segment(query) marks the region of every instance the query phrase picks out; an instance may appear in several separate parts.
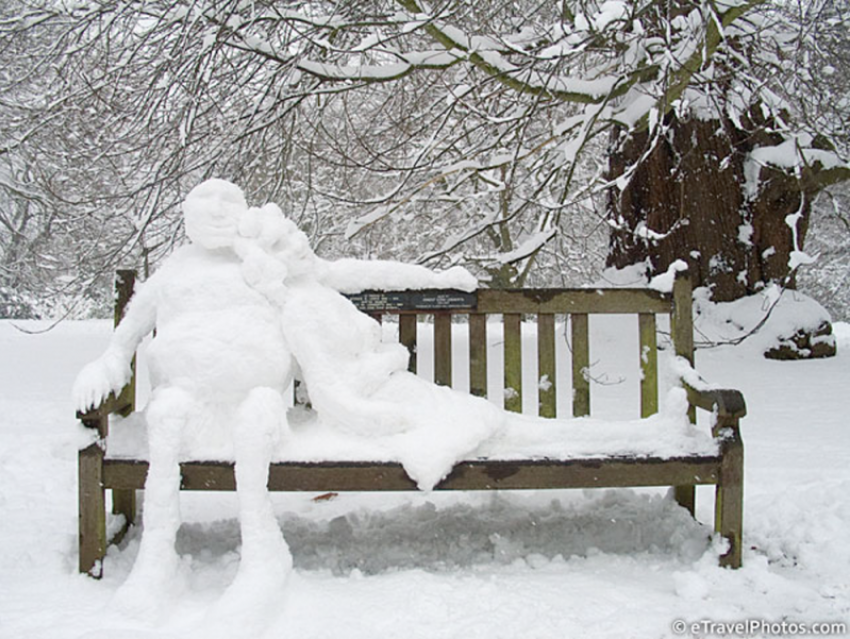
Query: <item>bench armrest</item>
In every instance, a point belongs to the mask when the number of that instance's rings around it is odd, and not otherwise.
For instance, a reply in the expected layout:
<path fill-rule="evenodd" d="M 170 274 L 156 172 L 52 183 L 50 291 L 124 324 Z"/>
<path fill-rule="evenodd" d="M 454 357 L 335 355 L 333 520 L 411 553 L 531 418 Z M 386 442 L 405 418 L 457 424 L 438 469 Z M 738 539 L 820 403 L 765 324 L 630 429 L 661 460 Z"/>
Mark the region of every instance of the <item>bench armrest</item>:
<path fill-rule="evenodd" d="M 130 381 L 121 391 L 118 395 L 112 393 L 98 406 L 85 411 L 77 411 L 76 415 L 85 427 L 97 429 L 100 437 L 105 438 L 108 434 L 108 419 L 110 414 L 116 413 L 126 417 L 135 410 L 135 388 L 134 381 Z"/>
<path fill-rule="evenodd" d="M 731 389 L 697 389 L 686 383 L 684 385 L 689 403 L 694 406 L 717 414 L 719 419 L 729 419 L 738 420 L 747 414 L 746 405 L 743 395 L 740 391 Z"/>

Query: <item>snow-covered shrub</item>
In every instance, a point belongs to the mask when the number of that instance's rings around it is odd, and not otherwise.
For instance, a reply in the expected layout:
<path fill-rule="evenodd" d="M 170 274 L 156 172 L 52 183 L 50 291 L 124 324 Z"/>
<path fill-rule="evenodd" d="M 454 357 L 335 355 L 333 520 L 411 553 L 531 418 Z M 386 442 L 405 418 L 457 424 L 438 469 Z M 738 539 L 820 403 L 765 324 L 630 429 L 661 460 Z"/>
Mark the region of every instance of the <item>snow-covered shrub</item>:
<path fill-rule="evenodd" d="M 772 284 L 758 293 L 732 302 L 718 303 L 711 301 L 707 289 L 696 289 L 694 296 L 694 312 L 695 334 L 698 345 L 708 346 L 719 344 L 747 342 L 752 350 L 772 359 L 804 359 L 835 355 L 836 347 L 829 312 L 814 299 L 796 290 L 784 289 Z"/>

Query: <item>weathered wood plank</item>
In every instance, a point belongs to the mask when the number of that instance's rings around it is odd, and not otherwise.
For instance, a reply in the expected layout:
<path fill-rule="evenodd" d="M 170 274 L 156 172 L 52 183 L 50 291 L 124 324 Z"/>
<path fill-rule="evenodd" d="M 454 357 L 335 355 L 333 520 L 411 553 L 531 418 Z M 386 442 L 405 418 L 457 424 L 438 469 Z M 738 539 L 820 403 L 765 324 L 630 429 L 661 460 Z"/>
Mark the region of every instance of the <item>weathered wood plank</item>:
<path fill-rule="evenodd" d="M 417 356 L 416 352 L 417 346 L 417 316 L 412 314 L 399 315 L 399 342 L 407 348 L 409 356 L 408 370 L 415 374 L 417 371 Z"/>
<path fill-rule="evenodd" d="M 109 431 L 109 417 L 110 413 L 115 411 L 115 397 L 111 394 L 102 405 L 85 413 L 77 411 L 77 418 L 81 420 L 82 424 L 86 427 L 97 431 L 100 439 L 107 438 Z"/>
<path fill-rule="evenodd" d="M 567 314 L 575 312 L 596 313 L 623 313 L 632 314 L 642 312 L 669 313 L 671 306 L 670 295 L 648 289 L 589 289 L 533 288 L 529 289 L 480 289 L 471 293 L 448 290 L 406 291 L 371 291 L 348 296 L 356 306 L 365 312 L 401 313 L 412 312 L 432 313 L 439 310 L 450 312 L 478 312 L 488 314 L 499 314 L 510 312 L 526 314 L 549 313 Z"/>
<path fill-rule="evenodd" d="M 671 330 L 675 354 L 686 359 L 693 367 L 694 363 L 694 349 L 692 307 L 692 286 L 686 271 L 678 271 L 674 280 L 673 291 L 673 305 L 671 313 Z M 676 485 L 674 491 L 675 499 L 680 505 L 688 510 L 691 514 L 695 514 L 695 491 L 693 485 Z M 696 424 L 696 407 L 690 406 L 688 414 L 691 422 Z"/>
<path fill-rule="evenodd" d="M 469 345 L 470 367 L 470 393 L 476 396 L 487 397 L 487 315 L 472 312 L 469 316 Z"/>
<path fill-rule="evenodd" d="M 533 314 L 544 313 L 568 314 L 573 313 L 636 314 L 640 312 L 669 313 L 671 308 L 670 296 L 653 290 L 645 289 L 518 289 L 511 290 L 496 289 L 479 289 L 477 311 L 490 314 L 509 313 Z"/>
<path fill-rule="evenodd" d="M 434 380 L 438 385 L 452 386 L 452 329 L 451 314 L 447 312 L 439 312 L 434 314 Z"/>
<path fill-rule="evenodd" d="M 477 291 L 467 292 L 454 289 L 426 289 L 424 290 L 409 290 L 397 291 L 369 290 L 354 294 L 345 295 L 359 310 L 367 314 L 376 313 L 398 313 L 417 312 L 430 314 L 436 311 L 469 312 L 476 310 L 477 300 Z"/>
<path fill-rule="evenodd" d="M 538 412 L 541 417 L 556 418 L 556 368 L 555 345 L 555 314 L 542 313 L 537 316 L 538 375 Z"/>
<path fill-rule="evenodd" d="M 132 270 L 118 270 L 115 281 L 114 326 L 118 326 L 134 293 L 136 278 L 136 272 Z M 116 399 L 117 403 L 123 407 L 117 412 L 126 417 L 135 410 L 136 398 L 136 357 L 134 353 L 131 363 L 131 379 L 123 388 Z"/>
<path fill-rule="evenodd" d="M 720 421 L 718 428 L 726 428 L 728 432 L 722 441 L 721 448 L 722 461 L 715 496 L 715 530 L 729 542 L 729 549 L 720 559 L 720 566 L 739 568 L 742 563 L 743 499 L 744 459 L 744 448 L 738 432 L 738 419 L 728 418 Z"/>
<path fill-rule="evenodd" d="M 695 406 L 711 412 L 716 412 L 718 417 L 739 419 L 745 417 L 747 413 L 746 403 L 741 392 L 737 390 L 727 389 L 708 389 L 698 390 L 685 383 L 684 386 L 690 403 Z"/>
<path fill-rule="evenodd" d="M 661 486 L 680 481 L 711 484 L 717 481 L 719 462 L 717 458 L 699 458 L 662 460 L 626 458 L 587 459 L 564 461 L 540 460 L 469 462 L 458 464 L 445 480 L 437 486 L 437 490 L 525 489 Z"/>
<path fill-rule="evenodd" d="M 125 519 L 125 528 L 135 523 L 137 506 L 136 499 L 136 493 L 134 489 L 116 489 L 112 491 L 112 513 L 118 515 L 123 515 Z"/>
<path fill-rule="evenodd" d="M 114 286 L 114 326 L 118 325 L 123 317 L 134 292 L 136 279 L 136 271 L 127 269 L 122 269 L 117 271 Z"/>
<path fill-rule="evenodd" d="M 105 494 L 102 477 L 104 451 L 96 442 L 78 452 L 79 564 L 79 571 L 100 579 L 102 575 L 102 560 L 106 552 L 107 542 Z"/>
<path fill-rule="evenodd" d="M 503 314 L 504 342 L 504 409 L 513 412 L 522 412 L 522 399 L 523 395 L 522 380 L 522 340 L 521 336 L 522 316 L 518 314 Z"/>
<path fill-rule="evenodd" d="M 676 483 L 715 484 L 720 476 L 720 458 L 711 455 L 665 459 L 623 457 L 558 461 L 554 460 L 478 460 L 459 463 L 435 490 L 531 489 L 648 486 L 661 486 Z M 270 465 L 268 486 L 271 491 L 396 491 L 419 490 L 400 464 L 391 462 L 281 462 Z M 181 464 L 182 490 L 235 490 L 233 463 L 226 462 L 186 462 Z M 144 486 L 148 463 L 143 461 L 107 459 L 104 465 L 104 481 L 107 486 L 134 487 Z"/>
<path fill-rule="evenodd" d="M 590 392 L 589 369 L 590 364 L 589 347 L 589 325 L 588 316 L 583 313 L 575 313 L 570 316 L 572 348 L 572 376 L 573 398 L 573 416 L 578 417 L 590 415 Z"/>
<path fill-rule="evenodd" d="M 114 326 L 117 327 L 124 315 L 135 290 L 136 274 L 135 270 L 118 270 L 115 285 Z M 125 529 L 135 522 L 137 508 L 135 490 L 113 490 L 112 495 L 112 510 L 113 514 L 123 515 L 125 519 Z M 137 370 L 137 358 L 135 354 L 131 361 L 131 377 L 129 382 L 121 391 L 116 401 L 123 406 L 118 413 L 124 416 L 128 416 L 135 410 L 136 402 Z"/>
<path fill-rule="evenodd" d="M 658 412 L 658 365 L 656 327 L 656 318 L 654 314 L 643 313 L 639 315 L 639 334 L 641 377 L 640 393 L 641 397 L 641 417 L 647 417 Z"/>
<path fill-rule="evenodd" d="M 673 288 L 673 302 L 671 316 L 672 339 L 674 344 L 674 351 L 676 355 L 685 358 L 693 367 L 694 363 L 694 348 L 692 306 L 692 286 L 686 272 L 679 271 L 676 275 Z"/>

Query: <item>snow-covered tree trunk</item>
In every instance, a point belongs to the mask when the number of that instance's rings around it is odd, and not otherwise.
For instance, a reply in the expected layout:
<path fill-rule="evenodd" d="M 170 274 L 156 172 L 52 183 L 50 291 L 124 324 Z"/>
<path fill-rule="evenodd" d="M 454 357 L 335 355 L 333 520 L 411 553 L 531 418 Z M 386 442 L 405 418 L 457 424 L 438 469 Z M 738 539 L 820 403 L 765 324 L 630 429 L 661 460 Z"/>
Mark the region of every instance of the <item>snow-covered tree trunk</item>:
<path fill-rule="evenodd" d="M 794 288 L 796 267 L 808 260 L 802 249 L 808 227 L 812 199 L 832 178 L 816 164 L 804 167 L 796 176 L 780 166 L 791 162 L 781 156 L 782 138 L 759 129 L 745 130 L 728 119 L 680 119 L 671 114 L 664 134 L 652 140 L 647 132 L 616 135 L 610 157 L 608 215 L 612 227 L 608 264 L 619 268 L 646 261 L 649 274 L 664 272 L 674 260 L 683 259 L 690 264 L 695 286 L 710 286 L 715 301 L 730 301 L 757 291 L 773 281 Z M 759 149 L 773 149 L 776 153 L 772 163 L 759 162 Z M 790 146 L 784 151 L 793 155 L 797 151 Z"/>
<path fill-rule="evenodd" d="M 610 159 L 608 212 L 611 229 L 608 265 L 620 268 L 644 262 L 649 275 L 665 272 L 675 260 L 687 260 L 694 286 L 708 287 L 715 302 L 731 301 L 757 292 L 772 283 L 795 289 L 797 267 L 811 260 L 802 250 L 809 223 L 813 198 L 832 178 L 815 163 L 794 174 L 771 164 L 757 162 L 759 148 L 779 149 L 782 139 L 763 130 L 747 131 L 729 120 L 705 119 L 680 119 L 671 114 L 664 134 L 652 141 L 648 133 L 615 134 Z M 809 334 L 799 336 L 801 350 L 807 349 L 817 356 L 834 354 L 834 349 L 811 349 L 812 337 L 832 331 L 829 326 L 819 326 Z M 772 158 L 775 164 L 789 164 L 780 154 Z"/>

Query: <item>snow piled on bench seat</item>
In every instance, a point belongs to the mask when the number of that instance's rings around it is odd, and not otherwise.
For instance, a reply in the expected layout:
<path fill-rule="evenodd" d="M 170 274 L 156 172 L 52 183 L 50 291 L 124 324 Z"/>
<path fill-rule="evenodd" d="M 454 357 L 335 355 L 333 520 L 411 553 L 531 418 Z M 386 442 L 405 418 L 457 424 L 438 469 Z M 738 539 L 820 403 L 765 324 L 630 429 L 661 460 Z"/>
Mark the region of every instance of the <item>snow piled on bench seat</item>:
<path fill-rule="evenodd" d="M 660 413 L 644 419 L 614 421 L 588 417 L 569 419 L 547 419 L 510 413 L 503 428 L 482 443 L 468 459 L 546 459 L 561 460 L 628 456 L 666 458 L 689 456 L 710 456 L 718 454 L 717 443 L 704 428 L 699 428 L 689 423 L 686 416 L 687 402 L 682 389 L 670 389 Z M 343 432 L 323 422 L 316 413 L 301 406 L 289 410 L 291 432 L 280 444 L 273 457 L 274 461 L 298 461 L 309 462 L 394 461 L 404 463 L 404 449 L 392 435 L 372 437 Z M 143 412 L 127 418 L 113 417 L 107 456 L 116 459 L 147 459 L 147 447 Z M 187 436 L 181 456 L 183 461 L 233 461 L 232 446 L 228 438 L 205 431 L 204 438 Z M 417 456 L 421 464 L 441 449 L 441 442 L 435 440 L 428 445 L 424 443 Z M 446 475 L 450 468 L 440 469 L 439 477 Z"/>

